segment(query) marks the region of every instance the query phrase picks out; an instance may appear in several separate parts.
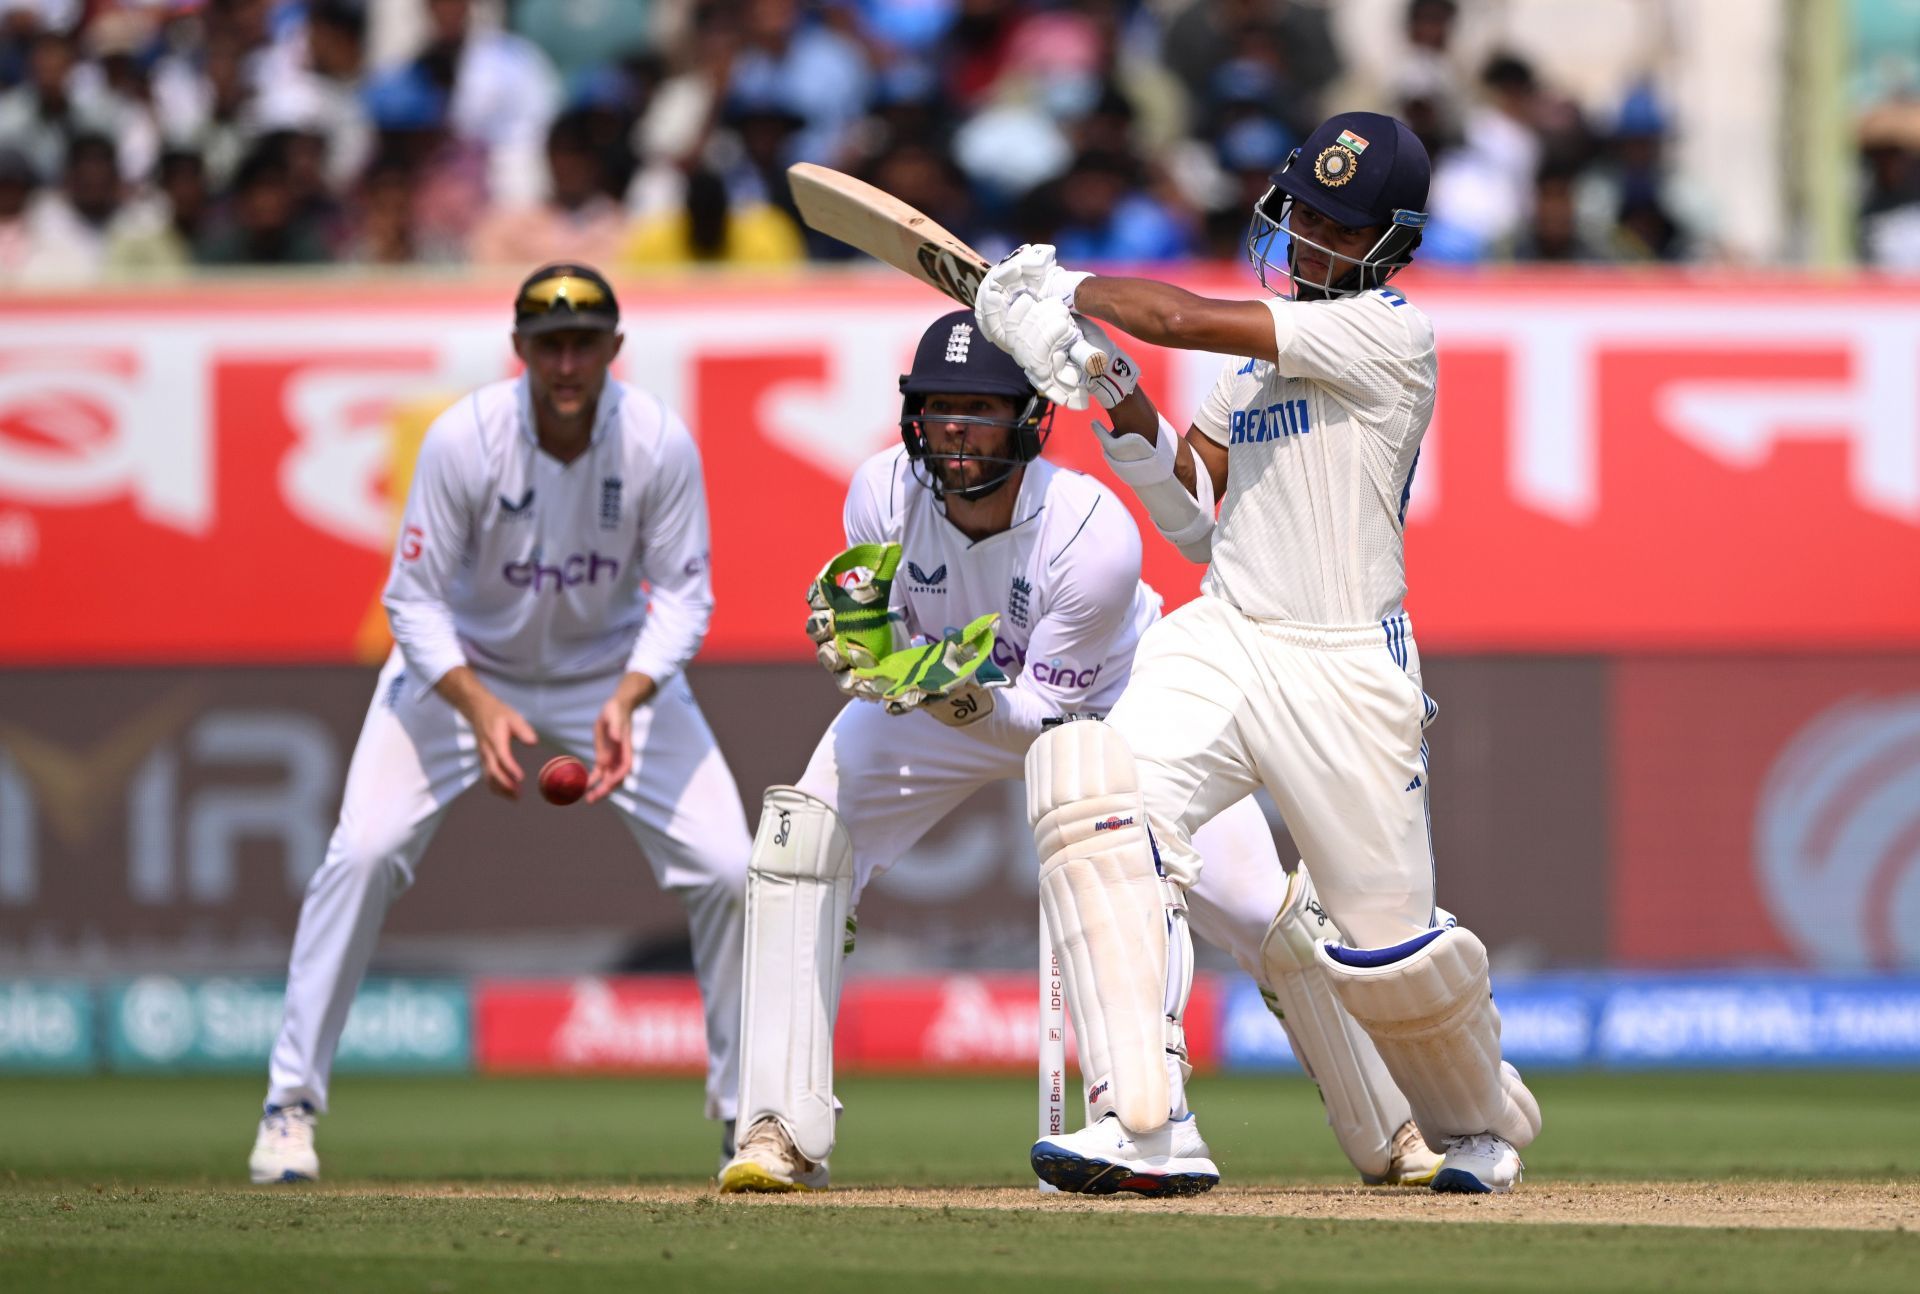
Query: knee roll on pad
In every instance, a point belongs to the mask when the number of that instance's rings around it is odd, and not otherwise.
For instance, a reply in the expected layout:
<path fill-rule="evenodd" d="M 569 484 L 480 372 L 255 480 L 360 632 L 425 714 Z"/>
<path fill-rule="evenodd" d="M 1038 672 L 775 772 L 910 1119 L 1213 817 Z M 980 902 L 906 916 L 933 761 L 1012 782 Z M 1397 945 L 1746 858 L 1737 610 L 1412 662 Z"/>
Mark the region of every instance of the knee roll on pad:
<path fill-rule="evenodd" d="M 1322 943 L 1314 952 L 1340 1001 L 1373 1040 L 1386 1067 L 1406 1097 L 1423 1135 L 1437 1148 L 1441 1139 L 1492 1131 L 1520 1149 L 1532 1141 L 1540 1129 L 1539 1107 L 1514 1068 L 1500 1059 L 1498 1015 L 1491 1000 L 1487 953 L 1481 941 L 1467 929 L 1450 925 L 1390 949 L 1360 950 Z"/>
<path fill-rule="evenodd" d="M 1060 956 L 1070 1009 L 1082 1054 L 1083 1075 L 1093 1083 L 1108 1082 L 1109 1091 L 1090 1103 L 1098 1116 L 1108 1100 L 1126 1128 L 1139 1134 L 1159 1128 L 1170 1115 L 1170 1091 L 1165 1056 L 1168 931 L 1163 880 L 1156 865 L 1133 758 L 1124 740 L 1103 721 L 1081 719 L 1045 731 L 1030 747 L 1026 761 L 1028 809 L 1040 862 L 1040 903 Z"/>
<path fill-rule="evenodd" d="M 1413 1115 L 1409 1102 L 1395 1084 L 1370 1036 L 1341 1005 L 1328 975 L 1315 956 L 1319 943 L 1340 939 L 1340 933 L 1318 903 L 1307 868 L 1302 862 L 1289 880 L 1285 899 L 1261 946 L 1263 988 L 1301 1066 L 1319 1087 L 1329 1124 L 1347 1157 L 1364 1177 L 1383 1178 L 1391 1169 L 1393 1135 Z"/>
<path fill-rule="evenodd" d="M 816 1161 L 827 1159 L 833 1142 L 832 1037 L 850 917 L 854 872 L 852 844 L 839 815 L 826 802 L 790 786 L 768 788 L 750 857 L 745 912 L 740 1128 L 768 1114 L 779 1118 L 803 1156 Z"/>

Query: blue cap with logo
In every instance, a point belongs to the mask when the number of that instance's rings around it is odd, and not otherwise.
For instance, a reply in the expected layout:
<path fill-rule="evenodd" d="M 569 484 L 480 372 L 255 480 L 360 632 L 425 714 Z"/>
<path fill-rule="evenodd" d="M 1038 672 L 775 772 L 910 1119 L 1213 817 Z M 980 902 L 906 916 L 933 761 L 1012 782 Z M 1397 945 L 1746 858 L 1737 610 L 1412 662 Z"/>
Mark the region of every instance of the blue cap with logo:
<path fill-rule="evenodd" d="M 1378 113 L 1350 112 L 1335 115 L 1316 128 L 1271 179 L 1280 191 L 1344 226 L 1358 228 L 1376 225 L 1425 223 L 1395 217 L 1400 213 L 1424 216 L 1432 169 L 1425 147 L 1411 129 L 1397 119 Z"/>

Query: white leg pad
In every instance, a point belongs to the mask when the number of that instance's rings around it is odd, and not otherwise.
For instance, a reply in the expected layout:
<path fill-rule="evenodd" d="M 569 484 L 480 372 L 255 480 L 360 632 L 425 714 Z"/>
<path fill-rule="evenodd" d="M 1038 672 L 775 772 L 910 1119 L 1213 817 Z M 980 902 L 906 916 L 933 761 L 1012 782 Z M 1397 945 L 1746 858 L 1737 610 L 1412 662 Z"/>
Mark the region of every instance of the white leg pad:
<path fill-rule="evenodd" d="M 1499 1016 L 1491 1000 L 1487 953 L 1482 942 L 1466 928 L 1451 926 L 1394 949 L 1356 950 L 1322 943 L 1314 951 L 1339 1000 L 1372 1038 L 1386 1067 L 1406 1097 L 1423 1136 L 1438 1150 L 1444 1139 L 1493 1132 L 1520 1150 L 1532 1141 L 1541 1127 L 1539 1107 L 1513 1067 L 1501 1061 Z"/>
<path fill-rule="evenodd" d="M 1040 901 L 1061 964 L 1094 1119 L 1110 1107 L 1130 1133 L 1149 1134 L 1168 1122 L 1170 1094 L 1165 1054 L 1168 941 L 1165 883 L 1156 864 L 1133 758 L 1124 740 L 1103 721 L 1079 719 L 1045 731 L 1030 747 L 1026 760 L 1028 809 L 1040 862 Z"/>
<path fill-rule="evenodd" d="M 767 789 L 750 859 L 746 899 L 739 1126 L 742 1132 L 763 1116 L 777 1116 L 804 1157 L 817 1162 L 827 1159 L 833 1145 L 832 1041 L 855 876 L 851 840 L 837 812 L 823 801 L 787 785 Z"/>
<path fill-rule="evenodd" d="M 1315 896 L 1307 867 L 1302 862 L 1291 876 L 1283 904 L 1261 946 L 1263 986 L 1286 1031 L 1296 1058 L 1320 1091 L 1330 1127 L 1353 1166 L 1366 1178 L 1383 1179 L 1391 1169 L 1394 1135 L 1413 1115 L 1408 1100 L 1396 1086 L 1370 1036 L 1341 1005 L 1327 973 L 1314 956 L 1319 943 L 1342 938 Z"/>

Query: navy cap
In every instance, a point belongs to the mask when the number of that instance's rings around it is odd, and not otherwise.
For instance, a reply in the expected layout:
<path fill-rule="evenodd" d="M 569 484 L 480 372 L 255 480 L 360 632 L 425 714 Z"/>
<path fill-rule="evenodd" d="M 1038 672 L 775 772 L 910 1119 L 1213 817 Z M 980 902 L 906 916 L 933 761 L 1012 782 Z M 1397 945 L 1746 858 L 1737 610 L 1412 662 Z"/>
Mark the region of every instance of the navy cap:
<path fill-rule="evenodd" d="M 1394 223 L 1395 211 L 1425 212 L 1432 167 L 1425 148 L 1409 127 L 1394 118 L 1378 113 L 1350 112 L 1334 115 L 1314 130 L 1272 180 L 1277 189 L 1344 226 L 1356 228 Z"/>
<path fill-rule="evenodd" d="M 1019 364 L 980 332 L 971 310 L 959 310 L 940 317 L 925 331 L 917 347 L 911 372 L 900 379 L 901 393 L 909 395 L 948 393 L 1003 395 L 1017 400 L 1036 394 Z"/>

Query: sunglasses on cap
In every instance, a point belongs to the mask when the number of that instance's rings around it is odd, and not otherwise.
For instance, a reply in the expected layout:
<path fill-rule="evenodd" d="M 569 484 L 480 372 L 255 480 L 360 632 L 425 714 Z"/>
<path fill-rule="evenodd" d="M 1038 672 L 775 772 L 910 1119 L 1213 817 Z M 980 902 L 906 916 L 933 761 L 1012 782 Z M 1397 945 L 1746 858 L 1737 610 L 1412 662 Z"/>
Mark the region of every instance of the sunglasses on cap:
<path fill-rule="evenodd" d="M 611 289 L 598 275 L 572 267 L 564 267 L 524 284 L 515 302 L 516 330 L 523 332 L 543 332 L 577 328 L 609 331 L 618 326 L 619 310 Z"/>

